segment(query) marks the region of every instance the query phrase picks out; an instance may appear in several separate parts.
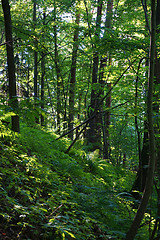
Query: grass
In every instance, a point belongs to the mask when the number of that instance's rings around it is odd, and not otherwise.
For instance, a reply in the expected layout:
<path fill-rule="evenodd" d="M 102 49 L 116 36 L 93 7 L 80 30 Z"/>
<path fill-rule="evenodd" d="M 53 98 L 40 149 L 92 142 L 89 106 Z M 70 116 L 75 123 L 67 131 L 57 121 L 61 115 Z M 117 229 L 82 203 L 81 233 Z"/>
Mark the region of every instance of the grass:
<path fill-rule="evenodd" d="M 125 234 L 134 214 L 131 204 L 131 199 L 121 199 L 119 193 L 130 189 L 134 176 L 131 172 L 114 166 L 99 158 L 96 153 L 88 154 L 83 151 L 81 147 L 73 148 L 68 155 L 64 153 L 69 145 L 70 141 L 66 139 L 56 141 L 56 135 L 50 131 L 44 129 L 40 129 L 23 125 L 20 134 L 15 134 L 1 125 L 0 148 L 0 154 L 1 158 L 0 165 L 0 233 L 1 239 L 9 238 L 10 239 L 21 239 L 25 240 L 34 239 L 40 240 L 51 239 L 69 239 L 87 240 L 100 239 L 122 239 Z"/>

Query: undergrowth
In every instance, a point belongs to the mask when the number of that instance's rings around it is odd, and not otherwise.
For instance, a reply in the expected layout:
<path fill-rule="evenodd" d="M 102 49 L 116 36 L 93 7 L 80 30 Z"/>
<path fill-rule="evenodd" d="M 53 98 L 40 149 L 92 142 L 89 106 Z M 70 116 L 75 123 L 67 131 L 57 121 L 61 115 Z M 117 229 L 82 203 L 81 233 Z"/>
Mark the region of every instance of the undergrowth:
<path fill-rule="evenodd" d="M 68 155 L 64 153 L 70 143 L 68 139 L 56 140 L 56 135 L 50 131 L 22 126 L 20 134 L 15 134 L 1 125 L 0 146 L 0 154 L 1 158 L 0 165 L 0 235 L 1 239 L 20 239 L 24 240 L 35 239 L 39 240 L 52 239 L 58 240 L 65 239 L 91 240 L 96 239 L 123 239 L 124 236 L 134 215 L 132 207 L 132 199 L 126 198 L 122 198 L 120 193 L 130 189 L 134 177 L 131 172 L 112 165 L 92 154 L 88 155 L 80 149 L 73 148 Z"/>

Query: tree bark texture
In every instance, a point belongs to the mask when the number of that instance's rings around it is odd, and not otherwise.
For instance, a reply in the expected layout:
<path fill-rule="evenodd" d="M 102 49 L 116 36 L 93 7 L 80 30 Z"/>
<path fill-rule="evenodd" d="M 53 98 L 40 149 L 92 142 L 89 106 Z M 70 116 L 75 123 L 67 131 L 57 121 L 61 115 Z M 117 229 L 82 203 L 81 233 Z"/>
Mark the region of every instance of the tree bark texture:
<path fill-rule="evenodd" d="M 55 65 L 56 74 L 57 80 L 56 92 L 57 100 L 56 106 L 57 118 L 57 133 L 59 134 L 61 130 L 60 123 L 61 125 L 61 117 L 60 117 L 62 108 L 61 95 L 61 82 L 60 75 L 59 58 L 58 50 L 57 39 L 57 22 L 56 22 L 57 20 L 56 13 L 57 15 L 56 10 L 56 4 L 54 0 L 54 55 L 55 61 L 54 59 Z"/>
<path fill-rule="evenodd" d="M 157 216 L 154 228 L 152 235 L 150 239 L 154 239 L 156 232 L 157 234 L 156 239 L 160 239 L 160 144 L 159 140 L 160 132 L 159 124 L 160 120 L 159 115 L 159 97 L 160 91 L 155 91 L 154 95 L 155 99 L 155 101 L 153 107 L 154 111 L 154 115 L 156 116 L 155 128 L 156 138 L 156 147 L 157 151 L 156 162 L 156 174 L 155 183 L 157 194 Z M 155 70 L 155 86 L 157 86 L 158 87 L 160 83 L 160 59 L 158 55 L 158 51 L 156 48 Z M 160 0 L 157 0 L 156 19 L 156 29 L 158 35 L 160 32 Z"/>
<path fill-rule="evenodd" d="M 45 74 L 45 54 L 43 50 L 42 52 L 41 67 L 41 108 L 43 112 L 44 109 L 44 90 Z M 44 126 L 44 117 L 42 113 L 41 116 L 41 126 Z M 46 15 L 44 10 L 43 15 L 43 25 L 45 25 L 45 21 Z"/>
<path fill-rule="evenodd" d="M 109 159 L 109 151 L 110 153 L 109 146 L 109 134 L 110 120 L 110 116 L 111 100 L 112 102 L 111 96 L 111 92 L 106 99 L 105 103 L 106 105 L 107 110 L 104 115 L 104 122 L 105 134 L 106 140 L 105 138 L 106 144 L 104 145 L 103 154 L 103 155 L 105 159 Z M 110 29 L 112 28 L 112 24 L 113 6 L 113 0 L 109 0 L 107 3 L 107 15 L 105 25 L 106 29 Z M 111 54 L 112 53 L 108 52 L 108 63 L 110 67 L 112 65 L 112 61 Z M 107 86 L 108 92 L 111 88 L 111 83 L 107 83 Z M 108 75 L 109 77 L 109 74 Z"/>
<path fill-rule="evenodd" d="M 134 183 L 132 187 L 132 194 L 136 199 L 140 199 L 141 197 L 141 195 L 137 192 L 136 191 L 138 191 L 142 192 L 144 191 L 147 175 L 149 160 L 149 151 L 148 132 L 148 128 L 147 123 L 148 122 L 144 121 L 144 131 L 143 142 L 142 151 L 141 148 L 141 144 L 140 131 L 138 125 L 138 118 L 136 114 L 135 116 L 135 126 L 137 134 L 138 145 L 139 161 L 139 165 L 136 178 Z M 141 58 L 139 62 L 137 73 L 137 75 L 135 85 L 135 109 L 137 108 L 138 104 L 138 83 L 139 77 L 138 77 L 140 66 L 142 62 L 143 58 Z M 146 66 L 148 66 L 148 61 L 146 61 Z"/>
<path fill-rule="evenodd" d="M 136 199 L 140 199 L 141 197 L 139 193 L 134 191 L 134 190 L 142 192 L 144 191 L 146 182 L 148 169 L 149 159 L 149 149 L 148 132 L 147 123 L 145 120 L 144 125 L 144 129 L 143 146 L 140 155 L 139 166 L 136 178 L 132 188 L 132 194 Z"/>
<path fill-rule="evenodd" d="M 156 0 L 151 0 L 151 27 L 150 48 L 150 54 L 149 75 L 149 84 L 148 88 L 147 105 L 147 119 L 148 123 L 149 141 L 149 166 L 146 183 L 141 202 L 138 209 L 132 224 L 127 234 L 125 239 L 128 240 L 133 240 L 135 237 L 147 207 L 148 202 L 152 189 L 154 175 L 155 165 L 155 140 L 154 136 L 153 115 L 153 106 L 152 108 L 153 102 L 153 97 L 154 77 L 155 57 L 155 53 L 156 33 Z"/>
<path fill-rule="evenodd" d="M 111 94 L 109 94 L 104 103 L 99 107 L 103 108 L 103 106 L 107 109 L 101 117 L 102 124 L 103 140 L 103 158 L 105 159 L 109 159 L 109 135 L 110 117 L 111 99 Z M 99 94 L 101 99 L 103 94 L 104 96 L 104 88 L 106 84 L 107 86 L 107 90 L 110 90 L 111 88 L 111 83 L 105 81 L 107 80 L 104 79 L 105 75 L 105 68 L 107 65 L 107 60 L 108 62 L 108 66 L 111 66 L 112 62 L 111 55 L 110 51 L 108 50 L 107 56 L 102 58 L 101 61 L 100 65 L 99 82 L 101 90 L 100 94 Z M 104 38 L 106 34 L 106 32 L 109 30 L 107 29 L 111 29 L 112 23 L 113 5 L 113 0 L 109 0 L 107 3 L 107 8 L 105 24 Z M 109 72 L 108 75 L 109 77 Z"/>
<path fill-rule="evenodd" d="M 13 46 L 12 31 L 12 27 L 11 18 L 9 1 L 7 0 L 2 0 L 2 5 L 4 17 L 5 31 L 6 41 L 7 59 L 8 70 L 9 86 L 9 103 L 14 113 L 15 112 L 18 110 L 18 104 L 16 89 L 16 81 L 15 70 L 14 51 Z M 18 132 L 20 131 L 19 124 L 19 118 L 17 114 L 14 116 L 12 116 L 12 130 L 16 132 Z"/>
<path fill-rule="evenodd" d="M 99 89 L 97 89 L 98 83 L 98 77 L 99 59 L 99 55 L 96 49 L 96 45 L 98 42 L 100 35 L 100 29 L 102 14 L 103 1 L 102 0 L 98 0 L 97 5 L 98 3 L 97 9 L 96 26 L 95 35 L 94 40 L 95 38 L 95 45 L 93 51 L 93 58 L 92 77 L 92 83 L 91 98 L 91 102 L 89 110 L 89 116 L 91 116 L 92 115 L 94 111 L 99 111 Z M 88 144 L 91 144 L 90 149 L 92 151 L 93 151 L 98 148 L 99 150 L 101 147 L 101 117 L 99 113 L 96 118 L 94 118 L 89 122 L 88 137 Z"/>
<path fill-rule="evenodd" d="M 73 41 L 72 59 L 70 74 L 71 75 L 70 78 L 69 97 L 69 113 L 68 126 L 68 130 L 74 129 L 73 128 L 74 118 L 75 110 L 74 112 L 75 95 L 75 91 L 76 75 L 76 71 L 77 57 L 78 45 L 79 28 L 80 16 L 79 9 L 77 9 L 75 24 L 75 29 Z M 73 130 L 69 135 L 69 136 L 73 141 Z"/>
<path fill-rule="evenodd" d="M 37 99 L 38 95 L 37 81 L 38 75 L 38 53 L 36 49 L 34 52 L 34 96 L 35 100 Z M 37 21 L 36 14 L 37 9 L 36 9 L 37 7 L 36 0 L 34 0 L 33 5 L 33 19 L 34 27 L 35 29 L 36 21 Z M 35 39 L 35 49 L 37 46 L 37 42 Z"/>
<path fill-rule="evenodd" d="M 39 91 L 38 88 L 38 58 L 37 45 L 37 41 L 36 38 L 34 43 L 36 51 L 35 49 L 34 52 L 34 94 L 35 108 L 37 107 L 38 91 Z M 37 11 L 37 1 L 35 0 L 33 2 L 33 20 L 34 28 L 36 27 L 37 15 L 36 17 Z M 39 123 L 39 117 L 37 112 L 36 110 L 36 114 L 35 121 L 37 123 Z"/>

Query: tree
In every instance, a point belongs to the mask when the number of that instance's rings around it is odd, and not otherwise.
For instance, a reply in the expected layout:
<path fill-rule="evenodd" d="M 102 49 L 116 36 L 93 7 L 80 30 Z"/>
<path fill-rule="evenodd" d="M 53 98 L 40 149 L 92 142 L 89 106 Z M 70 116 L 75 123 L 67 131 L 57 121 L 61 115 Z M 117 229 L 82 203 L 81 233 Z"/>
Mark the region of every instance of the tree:
<path fill-rule="evenodd" d="M 105 105 L 104 109 L 108 109 L 102 115 L 102 121 L 103 139 L 103 155 L 104 159 L 109 159 L 109 135 L 110 117 L 111 99 L 111 94 L 106 98 L 105 102 L 104 107 Z M 107 80 L 104 80 L 104 73 L 107 62 L 108 60 L 108 65 L 111 66 L 111 57 L 110 48 L 107 55 L 109 56 L 101 58 L 100 69 L 100 80 L 101 88 L 104 88 L 106 84 L 108 92 L 111 88 L 111 84 L 110 82 L 106 83 Z M 108 31 L 110 31 L 112 26 L 112 22 L 113 6 L 113 0 L 109 0 L 107 3 L 107 9 L 105 25 L 104 37 L 104 39 Z M 108 73 L 108 77 L 109 79 L 109 75 Z"/>
<path fill-rule="evenodd" d="M 154 228 L 152 234 L 151 240 L 154 239 L 156 233 L 157 231 L 157 239 L 159 239 L 160 237 L 160 150 L 159 133 L 160 135 L 159 126 L 159 102 L 158 104 L 159 98 L 159 92 L 160 74 L 160 59 L 158 55 L 158 42 L 156 46 L 155 66 L 155 86 L 154 97 L 155 99 L 153 107 L 154 113 L 154 114 L 156 117 L 155 126 L 156 144 L 156 161 L 157 159 L 156 165 L 155 182 L 155 186 L 157 194 L 157 214 L 155 223 Z M 156 28 L 157 36 L 159 35 L 160 31 L 160 13 L 159 15 L 160 9 L 160 1 L 158 0 L 157 0 L 156 17 Z"/>
<path fill-rule="evenodd" d="M 5 29 L 6 42 L 7 58 L 8 71 L 9 85 L 9 103 L 13 112 L 15 112 L 15 114 L 18 110 L 18 103 L 16 91 L 16 81 L 15 70 L 14 51 L 13 47 L 12 30 L 12 25 L 11 18 L 9 1 L 7 0 L 2 0 L 2 5 L 4 17 Z M 20 131 L 19 124 L 19 116 L 16 114 L 13 116 L 12 117 L 12 127 L 13 131 L 18 132 Z"/>
<path fill-rule="evenodd" d="M 148 202 L 152 189 L 154 175 L 155 165 L 155 140 L 154 135 L 153 114 L 153 97 L 154 77 L 155 58 L 156 30 L 156 0 L 151 0 L 151 27 L 150 48 L 150 54 L 149 75 L 149 85 L 148 89 L 147 106 L 147 118 L 148 122 L 149 142 L 149 165 L 146 183 L 144 191 L 140 205 L 136 214 L 133 222 L 126 236 L 126 240 L 133 240 L 138 230 L 140 224 L 145 212 Z"/>
<path fill-rule="evenodd" d="M 41 108 L 43 112 L 44 109 L 44 91 L 45 75 L 45 54 L 43 50 L 42 50 L 41 65 Z M 43 26 L 45 26 L 45 19 L 46 17 L 45 10 L 43 10 Z M 44 126 L 44 117 L 42 113 L 41 116 L 41 126 Z"/>
<path fill-rule="evenodd" d="M 97 45 L 99 41 L 100 38 L 101 28 L 102 12 L 103 2 L 102 0 L 98 0 L 97 3 L 97 11 L 96 22 L 94 39 L 93 46 L 93 58 L 92 73 L 91 100 L 90 106 L 89 109 L 89 116 L 91 116 L 92 115 L 94 111 L 100 111 L 99 100 L 99 87 L 97 90 L 98 82 L 98 78 L 99 58 L 99 54 L 97 50 Z M 88 136 L 88 143 L 90 146 L 90 150 L 94 151 L 96 148 L 101 149 L 101 117 L 99 114 L 97 117 L 92 119 L 89 123 Z"/>
<path fill-rule="evenodd" d="M 57 16 L 56 9 L 56 3 L 54 0 L 54 58 L 56 74 L 57 82 L 56 90 L 57 100 L 56 113 L 57 111 L 57 133 L 60 133 L 61 128 L 60 127 L 61 120 L 60 116 L 62 109 L 60 108 L 62 108 L 61 104 L 62 106 L 61 95 L 61 71 L 59 65 L 59 57 L 58 52 L 57 35 L 57 18 L 56 14 Z"/>
<path fill-rule="evenodd" d="M 38 57 L 37 44 L 37 40 L 35 36 L 34 45 L 35 45 L 34 48 L 35 46 L 34 55 L 34 94 L 35 106 L 36 108 L 37 104 L 36 101 L 37 103 L 38 93 L 38 83 L 37 85 L 38 77 Z M 37 1 L 35 0 L 33 2 L 33 18 L 34 30 L 35 30 L 37 18 L 36 13 L 37 15 Z M 38 117 L 36 117 L 36 121 L 38 124 L 39 120 Z"/>
<path fill-rule="evenodd" d="M 69 130 L 73 129 L 73 125 L 75 112 L 74 108 L 75 102 L 75 93 L 76 75 L 76 67 L 77 59 L 78 43 L 79 28 L 80 16 L 80 10 L 78 5 L 76 8 L 75 31 L 74 32 L 73 42 L 72 57 L 71 63 L 70 78 L 69 95 L 69 111 L 68 126 L 68 130 Z M 69 135 L 69 136 L 73 141 L 73 130 Z"/>
<path fill-rule="evenodd" d="M 148 129 L 147 122 L 148 121 L 144 120 L 144 128 L 143 133 L 144 131 L 143 138 L 143 144 L 141 148 L 141 144 L 140 131 L 138 124 L 138 118 L 136 113 L 135 118 L 135 124 L 137 135 L 138 146 L 139 164 L 137 173 L 135 181 L 132 187 L 132 194 L 135 198 L 140 199 L 141 197 L 142 196 L 138 193 L 141 192 L 143 192 L 145 187 L 147 175 L 149 160 L 149 152 Z M 147 2 L 142 0 L 142 5 L 144 10 L 145 18 L 145 25 L 146 31 L 147 33 L 145 37 L 147 37 L 150 32 L 150 28 L 148 19 Z M 135 87 L 135 109 L 137 109 L 138 103 L 138 90 L 139 74 L 140 66 L 143 61 L 143 58 L 141 58 L 138 67 L 136 80 Z M 145 64 L 147 69 L 149 64 L 148 59 L 149 52 L 149 48 L 148 48 L 146 53 Z M 148 69 L 147 70 L 145 74 L 147 79 L 148 74 L 148 70 Z M 147 89 L 148 86 L 149 85 L 145 84 Z"/>

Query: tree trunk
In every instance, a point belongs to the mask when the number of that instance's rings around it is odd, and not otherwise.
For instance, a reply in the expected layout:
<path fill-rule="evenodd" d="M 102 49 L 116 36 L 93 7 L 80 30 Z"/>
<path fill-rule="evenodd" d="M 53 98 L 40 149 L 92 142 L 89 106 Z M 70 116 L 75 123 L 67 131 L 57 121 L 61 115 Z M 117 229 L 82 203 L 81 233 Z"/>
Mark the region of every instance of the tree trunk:
<path fill-rule="evenodd" d="M 107 110 L 104 115 L 104 121 L 105 133 L 106 141 L 105 139 L 106 144 L 104 146 L 103 152 L 103 156 L 105 159 L 109 159 L 109 132 L 110 120 L 110 116 L 111 98 L 111 94 L 109 94 L 109 95 L 106 99 L 106 106 Z M 109 0 L 107 3 L 107 15 L 105 25 L 106 29 L 111 29 L 112 25 L 112 21 L 113 7 L 113 0 Z M 108 63 L 110 67 L 112 65 L 112 61 L 110 52 L 108 52 Z M 107 83 L 107 86 L 108 92 L 111 88 L 111 83 Z"/>
<path fill-rule="evenodd" d="M 41 75 L 41 108 L 43 112 L 44 109 L 44 87 L 45 71 L 45 54 L 42 50 L 41 68 L 41 72 L 42 70 Z M 41 116 L 41 126 L 44 126 L 44 117 L 42 113 Z M 45 25 L 45 17 L 46 19 L 45 10 L 43 13 L 43 25 Z"/>
<path fill-rule="evenodd" d="M 60 123 L 61 123 L 61 119 L 60 117 L 62 105 L 61 98 L 61 81 L 60 76 L 59 59 L 58 53 L 57 38 L 57 26 L 56 19 L 57 21 L 56 12 L 56 4 L 54 0 L 54 55 L 55 61 L 54 59 L 55 65 L 55 66 L 57 81 L 56 91 L 57 99 L 56 107 L 57 117 L 57 133 L 59 134 L 61 130 Z"/>
<path fill-rule="evenodd" d="M 98 53 L 96 49 L 96 45 L 99 39 L 100 35 L 100 29 L 102 14 L 102 10 L 103 2 L 102 0 L 98 0 L 96 24 L 95 37 L 95 45 L 93 51 L 93 59 L 92 78 L 92 85 L 91 98 L 91 102 L 89 110 L 89 117 L 94 113 L 92 112 L 98 111 L 100 110 L 99 101 L 99 90 L 101 89 L 97 89 L 98 84 L 98 75 L 99 61 L 99 57 Z M 99 149 L 101 149 L 101 117 L 99 113 L 97 116 L 97 117 L 92 119 L 89 123 L 89 127 L 87 136 L 88 140 L 88 144 L 90 144 L 90 150 L 93 151 L 98 148 Z"/>
<path fill-rule="evenodd" d="M 72 58 L 71 69 L 70 73 L 71 73 L 70 81 L 69 94 L 69 113 L 68 126 L 68 130 L 74 129 L 73 128 L 74 116 L 75 112 L 74 108 L 75 96 L 75 92 L 76 74 L 76 67 L 77 59 L 78 43 L 79 28 L 80 16 L 79 9 L 77 8 L 75 24 L 75 30 L 74 34 L 73 43 Z M 69 136 L 73 141 L 73 130 L 69 135 Z"/>
<path fill-rule="evenodd" d="M 151 14 L 152 12 L 151 19 L 151 28 L 150 49 L 150 54 L 149 75 L 149 84 L 147 102 L 147 119 L 148 123 L 149 141 L 149 167 L 147 177 L 146 184 L 142 198 L 142 199 L 135 217 L 131 226 L 127 234 L 125 239 L 128 240 L 133 240 L 136 235 L 142 219 L 146 210 L 148 202 L 152 189 L 154 175 L 155 163 L 155 141 L 154 136 L 153 115 L 153 110 L 152 106 L 153 102 L 153 95 L 154 77 L 155 53 L 156 33 L 156 0 L 151 0 Z"/>
<path fill-rule="evenodd" d="M 135 198 L 140 200 L 141 197 L 139 193 L 138 194 L 139 191 L 142 192 L 143 192 L 145 188 L 146 181 L 148 169 L 149 159 L 149 149 L 148 132 L 147 123 L 145 120 L 144 125 L 144 130 L 143 145 L 140 156 L 139 165 L 139 166 L 136 178 L 134 183 L 132 187 L 132 194 Z M 136 193 L 134 190 L 138 191 Z"/>
<path fill-rule="evenodd" d="M 81 108 L 82 94 L 80 91 L 78 98 L 78 108 L 77 119 L 79 123 L 80 118 Z M 78 129 L 76 129 L 76 136 L 77 138 L 79 131 L 78 133 Z"/>
<path fill-rule="evenodd" d="M 38 87 L 37 83 L 38 79 L 38 54 L 37 50 L 34 50 L 34 94 L 35 108 L 37 105 L 38 91 Z M 34 27 L 35 29 L 37 19 L 36 17 L 37 5 L 36 0 L 34 0 L 33 5 L 33 21 Z M 37 124 L 38 122 L 39 124 L 39 119 L 37 115 L 35 119 Z M 37 48 L 37 41 L 35 38 L 35 48 Z"/>
<path fill-rule="evenodd" d="M 152 238 L 150 239 L 154 239 L 155 238 L 153 238 L 157 230 L 157 237 L 156 239 L 160 239 L 160 145 L 159 141 L 160 131 L 159 124 L 160 120 L 159 115 L 159 91 L 155 91 L 154 95 L 155 99 L 155 102 L 153 106 L 155 116 L 156 116 L 155 132 L 158 137 L 156 139 L 157 159 L 156 166 L 156 175 L 155 182 L 157 194 L 157 217 L 156 221 L 152 235 Z M 155 70 L 155 86 L 159 86 L 160 82 L 160 59 L 156 50 Z M 159 34 L 160 32 L 160 28 L 159 30 L 160 24 L 160 0 L 157 0 L 156 18 L 156 22 L 157 34 Z"/>
<path fill-rule="evenodd" d="M 138 142 L 139 160 L 139 164 L 136 178 L 134 183 L 132 187 L 132 194 L 135 198 L 140 200 L 141 196 L 142 195 L 138 193 L 138 191 L 143 192 L 145 187 L 146 177 L 147 179 L 147 173 L 149 161 L 149 149 L 148 132 L 148 128 L 147 123 L 148 122 L 144 121 L 144 129 L 143 144 L 142 149 L 141 151 L 140 135 L 138 125 L 138 120 L 136 115 L 135 117 L 135 125 L 138 137 Z M 148 25 L 147 11 L 147 7 L 146 0 L 144 3 L 143 0 L 142 1 L 143 8 L 145 12 L 146 24 L 145 29 L 146 27 L 146 32 L 148 29 L 150 33 L 150 29 Z M 141 59 L 139 63 L 138 69 L 137 72 L 136 86 L 135 103 L 135 109 L 137 106 L 138 88 L 138 74 L 140 66 L 142 59 Z M 149 55 L 149 51 L 148 49 L 145 65 L 147 67 L 149 67 L 149 60 L 148 62 Z M 145 74 L 147 78 L 148 72 L 148 71 L 147 70 Z M 146 89 L 148 86 L 148 84 L 146 84 Z"/>
<path fill-rule="evenodd" d="M 38 95 L 37 84 L 37 80 L 38 72 L 37 68 L 38 64 L 37 61 L 38 63 L 38 54 L 36 49 L 34 52 L 34 95 L 35 99 L 36 99 Z M 36 0 L 34 0 L 33 11 L 33 16 L 34 28 L 36 24 Z M 35 47 L 37 46 L 36 39 L 35 41 Z"/>
<path fill-rule="evenodd" d="M 103 158 L 105 159 L 109 159 L 109 135 L 110 117 L 111 98 L 111 94 L 109 94 L 105 101 L 105 103 L 102 103 L 100 107 L 102 110 L 103 106 L 107 109 L 101 117 L 102 124 L 103 140 Z M 101 99 L 104 94 L 104 88 L 106 84 L 107 86 L 107 87 L 108 92 L 111 88 L 111 83 L 105 81 L 104 78 L 104 74 L 105 68 L 107 65 L 107 60 L 108 62 L 109 67 L 112 63 L 110 51 L 108 51 L 107 57 L 105 57 L 101 58 L 99 78 L 100 90 L 99 95 L 100 99 L 99 102 L 101 102 Z M 109 0 L 107 3 L 107 10 L 105 24 L 104 38 L 106 34 L 106 32 L 109 30 L 107 29 L 111 29 L 112 17 L 113 4 L 113 0 Z M 109 74 L 108 75 L 109 77 Z"/>
<path fill-rule="evenodd" d="M 10 10 L 9 1 L 7 0 L 2 0 L 2 5 L 4 16 L 5 31 L 6 41 L 7 59 L 8 69 L 9 87 L 9 103 L 14 112 L 16 112 L 18 109 L 18 104 L 16 89 L 16 80 L 15 71 L 14 52 L 13 46 L 12 31 L 12 27 Z M 20 131 L 19 124 L 19 118 L 17 114 L 14 116 L 12 116 L 12 130 L 16 132 L 18 132 Z"/>
<path fill-rule="evenodd" d="M 41 62 L 41 71 L 42 71 L 41 75 L 42 73 L 41 78 L 41 108 L 43 112 L 44 109 L 44 85 L 45 71 L 45 59 L 43 55 Z M 42 113 L 41 116 L 41 126 L 44 126 L 44 117 Z"/>
<path fill-rule="evenodd" d="M 139 164 L 140 163 L 141 157 L 141 140 L 139 128 L 138 123 L 138 118 L 136 113 L 135 118 L 135 126 L 137 134 L 138 146 Z M 135 85 L 135 110 L 137 109 L 138 103 L 138 83 L 139 77 L 138 77 L 140 66 L 142 62 L 143 58 L 141 58 L 141 60 L 139 62 L 137 73 L 137 75 Z"/>

